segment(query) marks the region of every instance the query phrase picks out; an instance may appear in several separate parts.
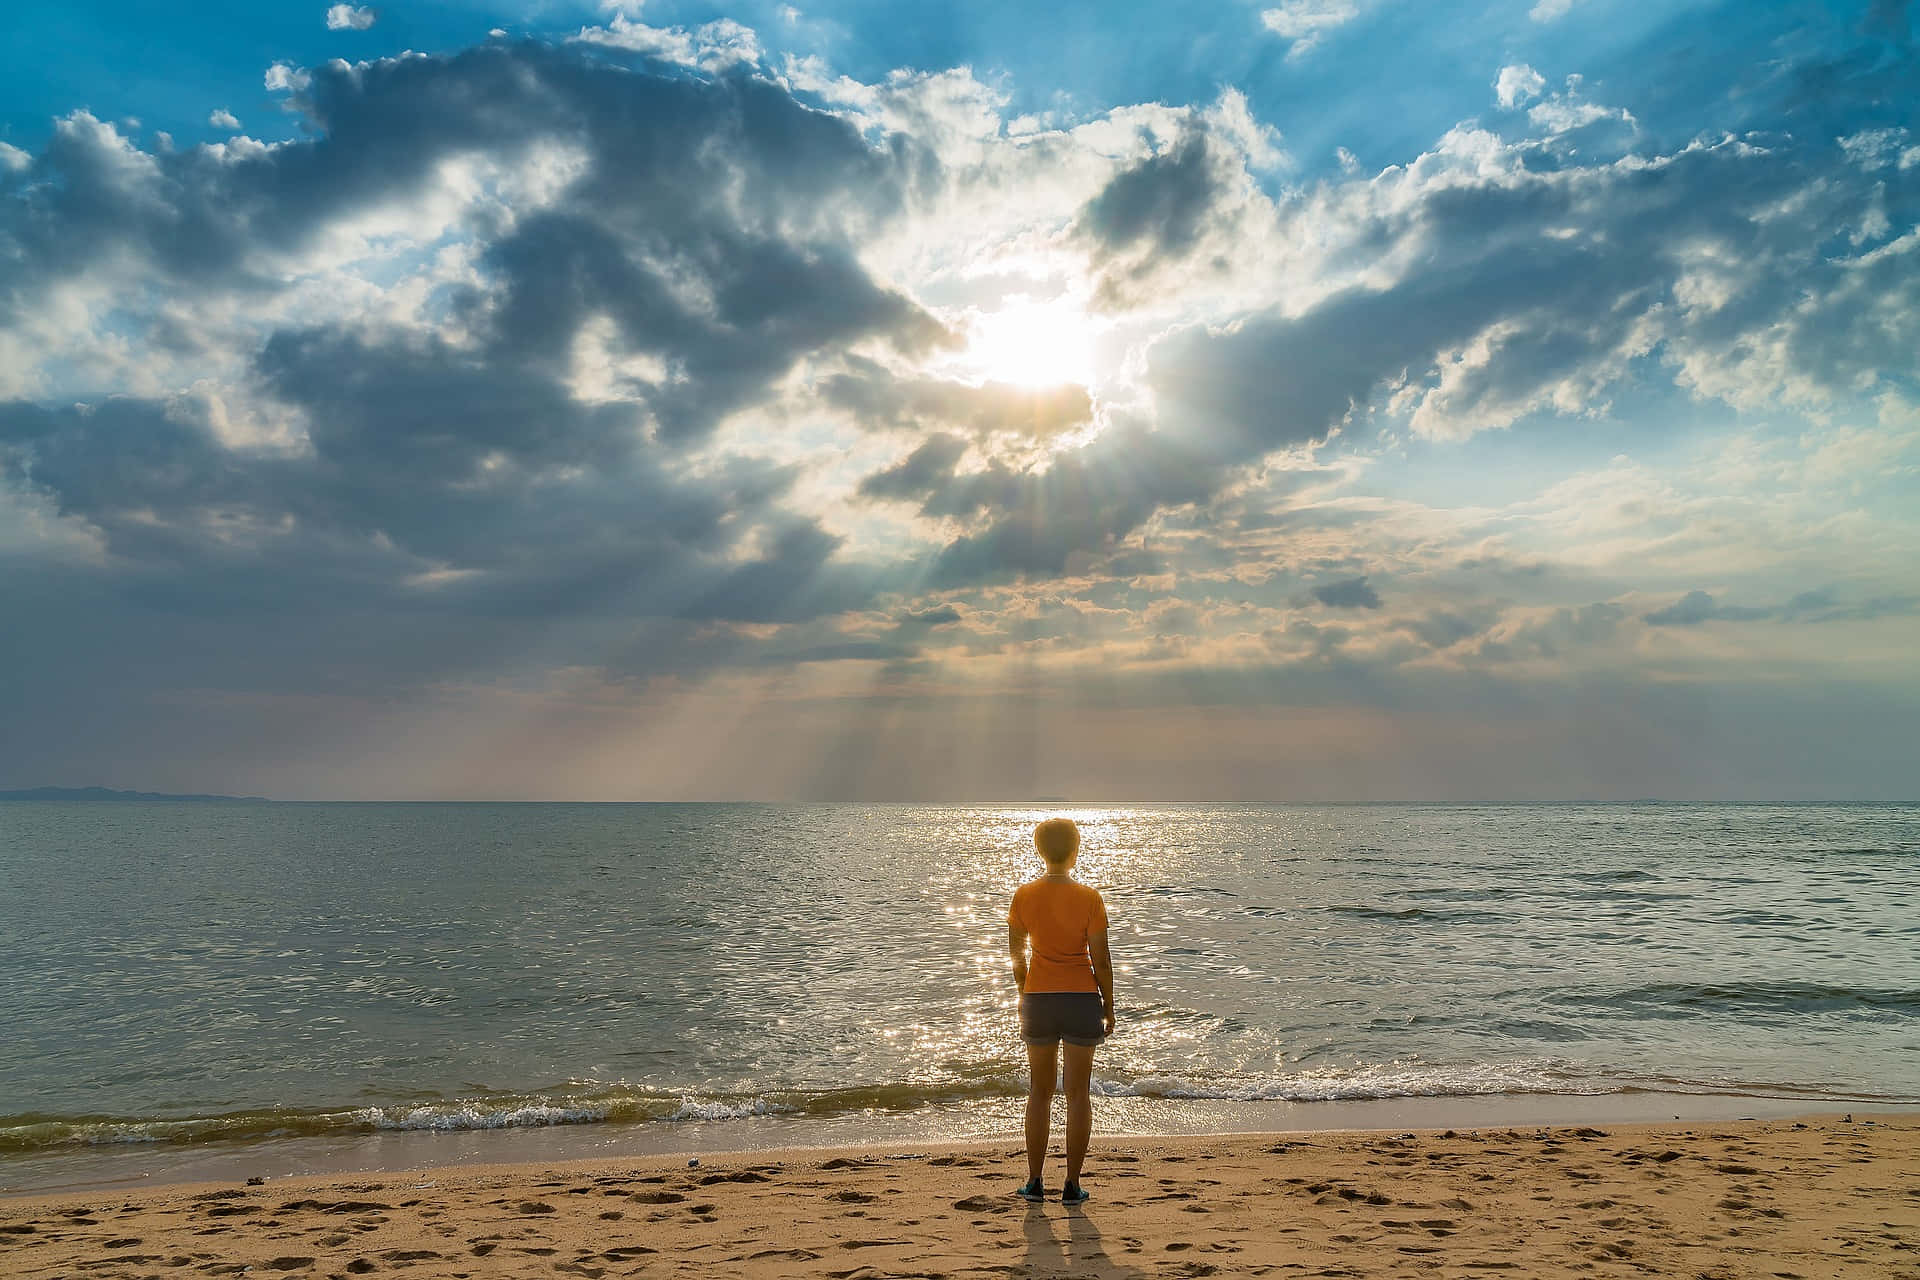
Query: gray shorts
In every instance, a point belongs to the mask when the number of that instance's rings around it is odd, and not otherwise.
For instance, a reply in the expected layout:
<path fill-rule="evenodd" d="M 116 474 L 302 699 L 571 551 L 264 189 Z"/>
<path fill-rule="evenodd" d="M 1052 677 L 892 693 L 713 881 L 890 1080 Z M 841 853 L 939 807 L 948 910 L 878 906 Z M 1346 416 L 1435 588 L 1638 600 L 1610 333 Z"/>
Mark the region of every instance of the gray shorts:
<path fill-rule="evenodd" d="M 1093 1046 L 1103 1041 L 1106 1033 L 1103 1007 L 1100 994 L 1092 992 L 1042 992 L 1023 995 L 1020 1000 L 1021 1037 L 1027 1044 L 1037 1046 L 1057 1044 L 1061 1041 L 1082 1046 Z"/>

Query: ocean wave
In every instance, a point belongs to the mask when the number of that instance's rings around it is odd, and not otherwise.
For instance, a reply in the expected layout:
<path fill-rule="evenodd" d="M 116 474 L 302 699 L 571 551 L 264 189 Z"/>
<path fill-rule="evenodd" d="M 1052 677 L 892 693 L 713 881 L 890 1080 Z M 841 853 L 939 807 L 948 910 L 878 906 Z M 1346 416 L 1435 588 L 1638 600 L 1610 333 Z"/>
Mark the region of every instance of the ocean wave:
<path fill-rule="evenodd" d="M 515 1095 L 338 1109 L 260 1109 L 204 1116 L 153 1118 L 143 1117 L 18 1115 L 0 1117 L 0 1153 L 63 1147 L 148 1144 L 187 1144 L 393 1132 L 461 1132 L 607 1123 L 723 1120 L 775 1114 L 798 1109 L 775 1099 L 712 1097 L 620 1090 L 584 1095 Z"/>
<path fill-rule="evenodd" d="M 621 1087 L 594 1092 L 511 1095 L 338 1109 L 267 1109 L 194 1117 L 59 1116 L 40 1114 L 0 1115 L 0 1154 L 108 1145 L 192 1145 L 398 1132 L 465 1132 L 591 1124 L 722 1123 L 777 1116 L 797 1121 L 1019 1099 L 1025 1092 L 1024 1080 L 1012 1071 L 984 1064 L 971 1078 L 956 1081 L 883 1083 L 869 1087 L 702 1095 Z M 1403 1098 L 1541 1094 L 1585 1096 L 1643 1092 L 1722 1094 L 1871 1102 L 1873 1096 L 1809 1086 L 1620 1075 L 1545 1058 L 1491 1063 L 1436 1063 L 1402 1060 L 1348 1067 L 1329 1067 L 1259 1078 L 1151 1074 L 1130 1078 L 1095 1077 L 1093 1091 L 1101 1097 L 1227 1102 L 1351 1102 Z"/>
<path fill-rule="evenodd" d="M 591 1092 L 493 1096 L 354 1108 L 308 1109 L 276 1108 L 187 1117 L 58 1116 L 32 1113 L 0 1117 L 0 1153 L 67 1147 L 148 1144 L 185 1144 L 396 1132 L 462 1132 L 608 1123 L 721 1122 L 772 1116 L 825 1116 L 911 1110 L 924 1106 L 1019 1095 L 1025 1083 L 1013 1072 L 987 1070 L 975 1078 L 935 1084 L 897 1083 L 823 1090 L 775 1090 L 760 1094 L 695 1094 L 619 1088 Z"/>
<path fill-rule="evenodd" d="M 1397 1062 L 1352 1068 L 1329 1068 L 1256 1080 L 1211 1082 L 1172 1076 L 1148 1076 L 1129 1082 L 1095 1080 L 1101 1096 L 1254 1102 L 1265 1101 L 1295 1102 L 1362 1101 L 1412 1097 L 1443 1097 L 1512 1094 L 1595 1095 L 1626 1091 L 1624 1083 L 1580 1074 L 1550 1064 L 1528 1063 L 1440 1065 Z"/>
<path fill-rule="evenodd" d="M 1472 910 L 1452 910 L 1409 907 L 1397 909 L 1359 905 L 1329 905 L 1314 909 L 1328 914 L 1341 915 L 1362 919 L 1402 923 L 1423 921 L 1452 923 L 1457 922 L 1484 922 L 1501 919 L 1496 913 Z"/>
<path fill-rule="evenodd" d="M 1683 1017 L 1711 1011 L 1747 1018 L 1864 1010 L 1920 1015 L 1920 990 L 1896 988 L 1868 988 L 1807 983 L 1762 981 L 1746 983 L 1655 983 L 1623 988 L 1574 990 L 1547 997 L 1550 1003 L 1616 1011 L 1640 1016 Z"/>

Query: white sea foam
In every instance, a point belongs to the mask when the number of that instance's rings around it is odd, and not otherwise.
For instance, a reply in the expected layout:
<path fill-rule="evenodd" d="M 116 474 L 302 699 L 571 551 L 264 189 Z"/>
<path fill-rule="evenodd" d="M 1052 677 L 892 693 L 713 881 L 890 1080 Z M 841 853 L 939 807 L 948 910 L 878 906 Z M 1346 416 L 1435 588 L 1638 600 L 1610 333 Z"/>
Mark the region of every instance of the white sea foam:
<path fill-rule="evenodd" d="M 679 1110 L 666 1118 L 683 1121 L 721 1121 L 794 1112 L 796 1108 L 763 1098 L 752 1098 L 734 1101 L 701 1100 L 689 1097 L 683 1099 Z"/>
<path fill-rule="evenodd" d="M 398 1130 L 458 1131 L 596 1123 L 607 1119 L 610 1109 L 606 1104 L 560 1105 L 545 1103 L 527 1103 L 508 1107 L 490 1108 L 480 1104 L 378 1108 L 367 1108 L 359 1114 L 362 1121 L 377 1129 Z"/>
<path fill-rule="evenodd" d="M 1405 1097 L 1434 1097 L 1524 1093 L 1599 1094 L 1621 1091 L 1631 1086 L 1625 1081 L 1584 1078 L 1548 1063 L 1526 1063 L 1441 1065 L 1395 1062 L 1352 1068 L 1332 1068 L 1251 1080 L 1207 1081 L 1160 1075 L 1140 1077 L 1130 1082 L 1095 1079 L 1094 1090 L 1102 1096 L 1235 1101 L 1353 1101 Z"/>

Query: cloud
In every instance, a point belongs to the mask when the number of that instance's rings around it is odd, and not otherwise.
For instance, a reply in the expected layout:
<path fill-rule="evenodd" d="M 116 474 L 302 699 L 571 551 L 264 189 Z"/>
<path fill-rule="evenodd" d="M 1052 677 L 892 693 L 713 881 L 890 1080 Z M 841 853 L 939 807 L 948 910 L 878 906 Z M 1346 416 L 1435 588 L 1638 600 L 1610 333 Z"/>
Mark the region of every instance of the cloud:
<path fill-rule="evenodd" d="M 1322 604 L 1334 608 L 1379 609 L 1383 602 L 1364 576 L 1341 580 L 1315 587 L 1311 591 L 1312 596 Z"/>
<path fill-rule="evenodd" d="M 363 31 L 371 28 L 376 22 L 377 14 L 373 8 L 338 2 L 327 9 L 325 17 L 327 30 L 348 30 Z"/>
<path fill-rule="evenodd" d="M 982 436 L 1004 433 L 1027 439 L 1044 439 L 1089 421 L 1094 407 L 1085 387 L 1070 384 L 1049 388 L 1030 388 L 992 382 L 976 385 L 942 378 L 898 377 L 871 361 L 855 361 L 852 371 L 826 376 L 818 385 L 824 400 L 848 411 L 866 429 L 909 428 L 938 431 L 956 429 Z"/>
<path fill-rule="evenodd" d="M 1203 127 L 1186 130 L 1173 144 L 1115 175 L 1080 211 L 1074 231 L 1091 246 L 1093 265 L 1100 274 L 1095 297 L 1109 308 L 1121 308 L 1149 293 L 1152 279 L 1179 266 L 1194 253 L 1208 233 L 1225 228 L 1236 177 L 1243 177 L 1237 158 L 1217 153 Z"/>
<path fill-rule="evenodd" d="M 1711 621 L 1747 622 L 1769 620 L 1803 623 L 1824 623 L 1867 620 L 1911 615 L 1920 604 L 1920 597 L 1905 595 L 1881 595 L 1850 603 L 1840 602 L 1836 588 L 1831 585 L 1800 593 L 1779 606 L 1742 607 L 1719 604 L 1711 594 L 1695 588 L 1670 604 L 1642 615 L 1645 622 L 1655 626 L 1692 626 Z"/>
<path fill-rule="evenodd" d="M 960 533 L 938 559 L 934 581 L 944 584 L 1065 573 L 1101 562 L 1151 519 L 1209 499 L 1275 451 L 1316 446 L 1379 415 L 1402 416 L 1415 433 L 1445 440 L 1512 425 L 1528 414 L 1601 415 L 1609 388 L 1664 375 L 1689 392 L 1741 404 L 1765 394 L 1836 399 L 1900 363 L 1885 338 L 1896 331 L 1920 342 L 1920 291 L 1900 245 L 1848 259 L 1813 251 L 1807 228 L 1859 216 L 1872 192 L 1841 177 L 1842 151 L 1815 141 L 1698 141 L 1661 156 L 1630 152 L 1574 160 L 1558 152 L 1559 121 L 1547 136 L 1507 142 L 1473 129 L 1456 129 L 1419 160 L 1367 179 L 1328 185 L 1275 213 L 1276 227 L 1246 233 L 1247 274 L 1267 270 L 1292 283 L 1283 300 L 1214 323 L 1176 324 L 1148 346 L 1140 366 L 1153 411 L 1029 469 L 998 464 L 963 472 L 951 452 L 923 455 L 907 475 L 874 480 L 869 492 L 919 499 L 925 514 L 990 520 Z M 1103 218 L 1077 216 L 1078 235 L 1098 226 L 1117 243 L 1191 240 L 1190 228 L 1218 217 L 1224 184 L 1196 180 L 1193 152 L 1170 146 L 1120 172 L 1101 192 L 1125 192 Z M 1880 273 L 1880 302 L 1852 301 L 1860 269 Z M 1165 198 L 1133 192 L 1129 179 L 1151 176 L 1168 186 Z M 1293 244 L 1312 245 L 1311 259 L 1287 259 Z M 1729 362 L 1748 366 L 1744 381 L 1723 375 Z M 1808 186 L 1810 172 L 1834 175 L 1830 183 Z"/>
<path fill-rule="evenodd" d="M 60 179 L 16 201 L 1 229 L 32 261 L 0 294 L 9 318 L 113 263 L 114 279 L 162 284 L 213 313 L 273 291 L 271 262 L 303 261 L 368 212 L 437 196 L 431 175 L 474 149 L 524 157 L 570 148 L 582 161 L 511 215 L 443 213 L 475 243 L 418 326 L 351 311 L 319 323 L 270 318 L 233 386 L 219 397 L 119 395 L 51 408 L 17 401 L 0 409 L 0 447 L 14 476 L 62 517 L 96 531 L 117 574 L 136 570 L 181 608 L 226 610 L 248 601 L 309 599 L 407 612 L 542 613 L 778 623 L 858 609 L 881 587 L 875 571 L 838 557 L 843 539 L 780 505 L 794 474 L 761 461 L 691 455 L 725 416 L 763 399 L 797 361 L 866 341 L 914 352 L 943 332 L 918 306 L 870 278 L 849 246 L 898 202 L 898 158 L 763 82 L 649 77 L 556 51 L 496 46 L 459 55 L 316 68 L 303 101 L 322 129 L 312 141 L 233 154 L 146 155 L 90 116 L 64 121 L 43 160 Z M 658 374 L 629 381 L 613 399 L 576 395 L 571 351 L 586 330 Z M 294 423 L 291 438 L 235 441 L 224 434 L 232 403 Z M 486 106 L 454 113 L 434 109 L 450 97 Z"/>
<path fill-rule="evenodd" d="M 1267 30 L 1292 42 L 1288 52 L 1288 58 L 1302 57 L 1320 43 L 1329 33 L 1358 16 L 1358 6 L 1351 0 L 1284 0 L 1279 6 L 1264 10 L 1260 17 Z"/>
<path fill-rule="evenodd" d="M 31 624 L 0 636 L 0 658 L 35 684 L 0 692 L 38 725 L 114 724 L 112 706 L 191 705 L 210 742 L 234 707 L 340 699 L 491 707 L 507 728 L 461 720 L 466 740 L 523 739 L 519 715 L 579 722 L 620 706 L 659 729 L 661 706 L 714 725 L 806 705 L 823 716 L 1028 699 L 1084 684 L 1091 704 L 1313 700 L 1345 714 L 1360 690 L 1385 727 L 1454 678 L 1521 700 L 1527 683 L 1645 674 L 1665 687 L 1725 678 L 1725 662 L 1814 674 L 1844 623 L 1850 662 L 1901 654 L 1915 606 L 1908 527 L 1894 518 L 1912 434 L 1900 388 L 1920 334 L 1920 200 L 1906 127 L 1885 116 L 1682 139 L 1516 63 L 1495 78 L 1499 132 L 1466 121 L 1411 154 L 1358 138 L 1370 166 L 1296 175 L 1243 98 L 1193 110 L 1138 103 L 1084 118 L 1007 120 L 1011 92 L 960 69 L 855 82 L 812 66 L 769 69 L 749 31 L 644 28 L 625 13 L 559 48 L 503 40 L 453 55 L 272 67 L 265 81 L 300 126 L 281 144 L 236 137 L 176 152 L 74 111 L 34 156 L 0 149 L 0 589 Z M 1095 310 L 1099 376 L 1054 388 L 956 380 L 969 317 L 1022 294 Z M 1670 458 L 1726 419 L 1765 439 L 1701 478 L 1611 455 Z M 150 638 L 103 683 L 103 635 Z M 1479 432 L 1526 432 L 1525 462 L 1482 484 L 1513 455 Z"/>
<path fill-rule="evenodd" d="M 208 117 L 208 124 L 213 127 L 222 129 L 238 131 L 241 127 L 241 123 L 238 118 L 223 108 L 214 110 Z"/>
<path fill-rule="evenodd" d="M 294 92 L 306 90 L 311 81 L 311 76 L 308 71 L 294 67 L 287 62 L 275 62 L 269 66 L 263 77 L 264 87 L 271 92 Z"/>
<path fill-rule="evenodd" d="M 1553 660 L 1610 643 L 1628 616 L 1625 608 L 1613 602 L 1597 602 L 1588 605 L 1519 612 L 1511 619 L 1490 629 L 1478 649 L 1479 657 L 1501 661 Z"/>
<path fill-rule="evenodd" d="M 965 454 L 967 446 L 965 441 L 953 435 L 937 434 L 928 438 L 898 463 L 864 478 L 859 487 L 860 495 L 870 498 L 923 501 L 938 488 L 952 479 L 954 467 Z"/>
<path fill-rule="evenodd" d="M 1104 253 L 1114 253 L 1142 245 L 1155 254 L 1183 254 L 1194 245 L 1221 191 L 1203 132 L 1189 132 L 1171 147 L 1116 176 L 1085 206 L 1079 227 Z"/>
<path fill-rule="evenodd" d="M 1717 616 L 1714 598 L 1704 591 L 1692 590 L 1672 604 L 1643 615 L 1645 620 L 1655 625 L 1694 625 Z"/>
<path fill-rule="evenodd" d="M 1580 0 L 1539 0 L 1529 11 L 1529 18 L 1536 23 L 1547 23 L 1555 21 L 1572 11 Z"/>
<path fill-rule="evenodd" d="M 1513 64 L 1502 67 L 1494 83 L 1498 103 L 1503 108 L 1512 110 L 1544 94 L 1546 82 L 1542 75 L 1526 64 Z"/>
<path fill-rule="evenodd" d="M 583 28 L 574 39 L 586 43 L 637 52 L 669 62 L 716 72 L 735 66 L 758 63 L 763 56 L 755 31 L 731 19 L 721 18 L 693 28 L 661 28 L 634 21 L 623 13 L 615 13 L 606 26 Z"/>

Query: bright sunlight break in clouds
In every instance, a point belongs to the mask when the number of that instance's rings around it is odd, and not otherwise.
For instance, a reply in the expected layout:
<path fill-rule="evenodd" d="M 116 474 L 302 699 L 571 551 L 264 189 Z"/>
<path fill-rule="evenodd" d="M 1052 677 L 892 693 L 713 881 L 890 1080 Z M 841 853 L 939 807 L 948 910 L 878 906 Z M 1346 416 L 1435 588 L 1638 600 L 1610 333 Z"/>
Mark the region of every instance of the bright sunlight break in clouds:
<path fill-rule="evenodd" d="M 115 39 L 78 51 L 57 5 L 24 6 L 0 98 L 1 787 L 62 784 L 323 797 L 1082 799 L 1912 798 L 1920 711 L 1920 95 L 1909 5 L 1283 3 L 1261 6 L 980 5 L 900 13 L 860 0 L 795 7 L 577 3 L 518 7 L 260 7 L 220 30 L 127 5 Z"/>

